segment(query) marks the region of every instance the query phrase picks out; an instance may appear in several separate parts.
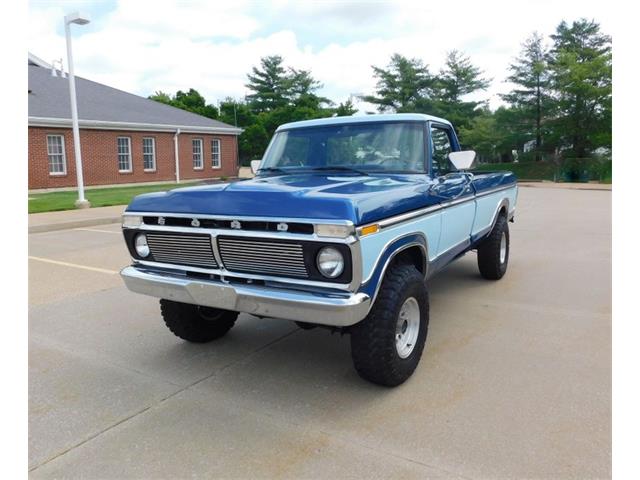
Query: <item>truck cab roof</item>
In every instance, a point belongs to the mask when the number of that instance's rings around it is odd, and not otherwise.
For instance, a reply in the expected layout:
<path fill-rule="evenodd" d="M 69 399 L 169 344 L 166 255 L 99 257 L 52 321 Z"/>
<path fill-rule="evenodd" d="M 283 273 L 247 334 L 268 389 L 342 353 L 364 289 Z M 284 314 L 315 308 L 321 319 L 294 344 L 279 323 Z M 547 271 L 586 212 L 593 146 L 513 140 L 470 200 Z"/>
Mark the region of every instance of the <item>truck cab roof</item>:
<path fill-rule="evenodd" d="M 357 124 L 375 122 L 397 122 L 401 121 L 412 122 L 423 122 L 432 121 L 451 126 L 449 121 L 441 118 L 425 114 L 415 113 L 399 113 L 395 114 L 358 115 L 349 116 L 333 117 L 293 122 L 287 123 L 280 126 L 276 131 L 288 130 L 292 129 L 321 126 L 348 124 Z"/>

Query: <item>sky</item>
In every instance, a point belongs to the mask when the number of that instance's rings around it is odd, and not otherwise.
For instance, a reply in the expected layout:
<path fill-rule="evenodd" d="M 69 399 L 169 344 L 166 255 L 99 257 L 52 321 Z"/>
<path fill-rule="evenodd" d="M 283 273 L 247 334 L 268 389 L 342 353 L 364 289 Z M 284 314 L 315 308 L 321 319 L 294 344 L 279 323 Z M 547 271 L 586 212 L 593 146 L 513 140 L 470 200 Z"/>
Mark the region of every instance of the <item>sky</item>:
<path fill-rule="evenodd" d="M 76 10 L 89 15 L 92 22 L 84 26 L 72 25 L 73 52 L 76 75 L 143 96 L 159 91 L 171 93 L 195 87 L 213 105 L 228 96 L 239 99 L 248 94 L 246 75 L 264 56 L 277 54 L 283 57 L 287 66 L 309 70 L 323 85 L 319 93 L 337 102 L 346 101 L 351 95 L 373 94 L 376 82 L 371 66 L 386 66 L 393 52 L 420 59 L 435 73 L 442 67 L 446 52 L 455 49 L 465 52 L 492 82 L 488 90 L 473 95 L 473 100 L 487 100 L 494 109 L 502 104 L 499 94 L 508 92 L 512 86 L 505 82 L 509 65 L 520 50 L 521 44 L 534 30 L 548 37 L 562 20 L 571 21 L 584 17 L 599 22 L 604 32 L 611 35 L 612 16 L 608 2 L 570 0 L 441 2 L 413 1 L 306 1 L 276 0 L 269 2 L 240 0 L 226 1 L 167 1 L 161 0 L 55 1 L 29 0 L 28 51 L 48 62 L 61 58 L 67 66 L 63 16 Z M 355 102 L 361 113 L 373 110 L 371 105 Z"/>

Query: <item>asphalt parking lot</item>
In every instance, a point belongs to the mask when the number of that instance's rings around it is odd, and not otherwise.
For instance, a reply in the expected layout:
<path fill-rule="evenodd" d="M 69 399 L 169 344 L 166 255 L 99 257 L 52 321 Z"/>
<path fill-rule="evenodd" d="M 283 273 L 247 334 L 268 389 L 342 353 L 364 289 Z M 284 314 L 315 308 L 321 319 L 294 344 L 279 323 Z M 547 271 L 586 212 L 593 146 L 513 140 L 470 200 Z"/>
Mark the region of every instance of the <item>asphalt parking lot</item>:
<path fill-rule="evenodd" d="M 29 235 L 29 465 L 31 478 L 259 478 L 606 478 L 611 476 L 611 192 L 521 187 L 515 225 L 511 224 L 511 253 L 509 271 L 503 280 L 489 283 L 478 275 L 475 254 L 469 254 L 430 282 L 431 317 L 426 349 L 416 373 L 406 384 L 392 390 L 361 381 L 352 367 L 348 339 L 321 329 L 302 331 L 289 321 L 258 319 L 245 314 L 225 338 L 206 345 L 187 344 L 172 335 L 162 323 L 157 300 L 127 292 L 117 272 L 129 261 L 117 224 Z"/>

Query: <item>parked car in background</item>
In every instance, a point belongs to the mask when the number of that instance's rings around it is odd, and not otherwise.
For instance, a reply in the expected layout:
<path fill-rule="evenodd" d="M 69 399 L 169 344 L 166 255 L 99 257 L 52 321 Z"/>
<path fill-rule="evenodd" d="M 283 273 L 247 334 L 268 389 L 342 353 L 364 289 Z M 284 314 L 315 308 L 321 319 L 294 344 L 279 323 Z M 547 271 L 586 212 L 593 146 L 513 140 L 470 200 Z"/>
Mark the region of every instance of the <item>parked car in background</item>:
<path fill-rule="evenodd" d="M 130 290 L 160 298 L 161 312 L 168 327 L 175 335 L 190 342 L 208 342 L 228 333 L 240 312 L 295 321 L 303 328 L 326 327 L 350 334 L 354 366 L 363 379 L 393 387 L 409 378 L 419 363 L 427 337 L 429 312 L 427 280 L 470 250 L 476 250 L 481 276 L 496 281 L 506 273 L 509 257 L 509 221 L 513 221 L 517 195 L 516 178 L 511 172 L 470 173 L 476 153 L 461 150 L 452 125 L 443 119 L 421 114 L 396 114 L 329 118 L 291 123 L 279 127 L 256 171 L 256 178 L 241 182 L 184 188 L 135 197 L 123 216 L 124 237 L 134 263 L 122 270 L 122 277 Z"/>

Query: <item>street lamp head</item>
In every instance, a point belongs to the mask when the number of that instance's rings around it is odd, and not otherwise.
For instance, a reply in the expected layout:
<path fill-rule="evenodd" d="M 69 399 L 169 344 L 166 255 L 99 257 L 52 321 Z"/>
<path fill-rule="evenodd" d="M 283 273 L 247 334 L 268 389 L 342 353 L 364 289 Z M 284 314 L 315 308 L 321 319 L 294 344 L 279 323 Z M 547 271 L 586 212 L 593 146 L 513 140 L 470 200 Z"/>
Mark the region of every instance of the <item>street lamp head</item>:
<path fill-rule="evenodd" d="M 77 12 L 75 12 L 65 16 L 65 23 L 67 24 L 74 23 L 80 25 L 84 25 L 90 23 L 90 18 L 88 14 Z"/>

